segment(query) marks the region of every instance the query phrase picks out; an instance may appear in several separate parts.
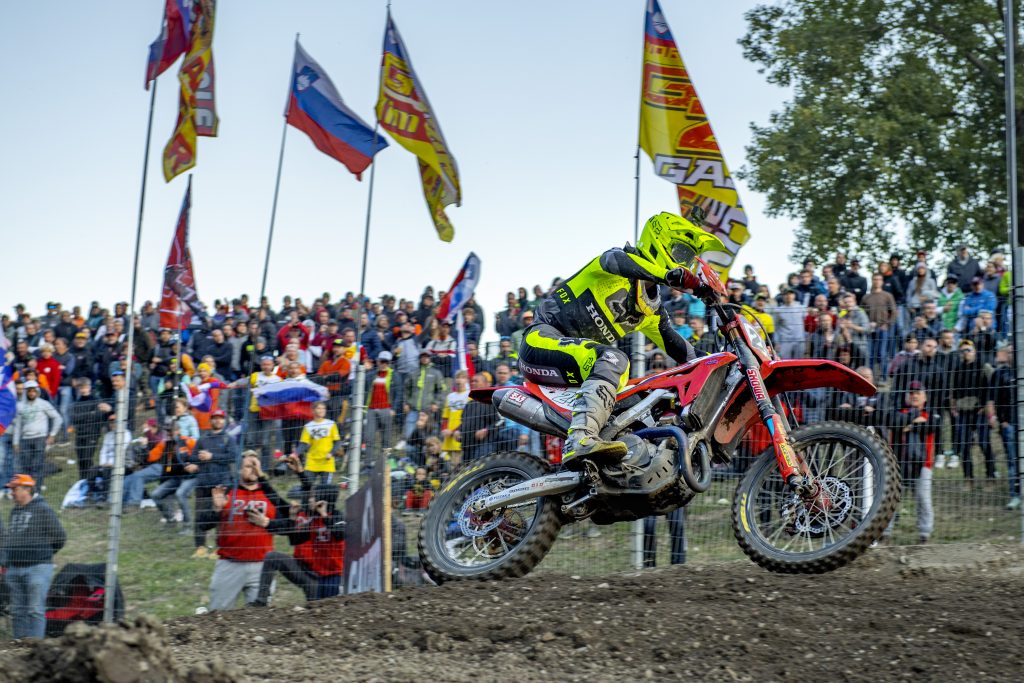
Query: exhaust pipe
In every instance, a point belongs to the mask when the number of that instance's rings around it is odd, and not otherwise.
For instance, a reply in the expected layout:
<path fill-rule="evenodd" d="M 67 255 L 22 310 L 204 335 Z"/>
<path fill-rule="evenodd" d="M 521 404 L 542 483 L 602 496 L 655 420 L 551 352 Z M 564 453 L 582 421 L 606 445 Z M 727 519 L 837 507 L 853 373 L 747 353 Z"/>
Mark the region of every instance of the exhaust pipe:
<path fill-rule="evenodd" d="M 569 425 L 568 420 L 551 410 L 546 408 L 544 403 L 520 387 L 495 390 L 492 399 L 492 403 L 499 414 L 523 425 L 549 435 L 564 438 Z"/>

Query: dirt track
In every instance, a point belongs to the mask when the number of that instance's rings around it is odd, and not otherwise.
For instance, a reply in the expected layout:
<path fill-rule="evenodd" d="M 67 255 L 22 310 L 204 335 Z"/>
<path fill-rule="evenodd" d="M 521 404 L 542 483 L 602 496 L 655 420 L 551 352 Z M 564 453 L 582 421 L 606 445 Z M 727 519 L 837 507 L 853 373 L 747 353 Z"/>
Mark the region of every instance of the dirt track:
<path fill-rule="evenodd" d="M 176 620 L 166 624 L 165 647 L 160 626 L 104 631 L 81 629 L 59 641 L 13 646 L 0 654 L 0 680 L 226 681 L 230 680 L 487 681 L 633 680 L 645 677 L 718 681 L 825 680 L 876 681 L 893 679 L 999 681 L 1019 680 L 1024 657 L 1019 645 L 1024 631 L 1024 554 L 1018 547 L 936 546 L 874 550 L 847 569 L 817 578 L 772 575 L 749 563 L 681 567 L 593 579 L 544 576 L 500 584 L 472 583 L 335 599 L 306 608 L 245 610 Z M 138 671 L 141 658 L 149 661 L 146 672 Z"/>

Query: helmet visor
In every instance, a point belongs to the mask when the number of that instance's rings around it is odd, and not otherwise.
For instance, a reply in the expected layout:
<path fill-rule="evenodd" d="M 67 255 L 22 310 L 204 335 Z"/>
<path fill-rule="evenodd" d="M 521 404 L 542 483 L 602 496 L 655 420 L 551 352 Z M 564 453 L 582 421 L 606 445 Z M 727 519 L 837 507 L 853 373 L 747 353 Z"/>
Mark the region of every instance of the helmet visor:
<path fill-rule="evenodd" d="M 692 246 L 688 244 L 680 242 L 676 242 L 671 247 L 670 251 L 672 259 L 675 263 L 684 266 L 689 267 L 693 265 L 696 253 Z"/>

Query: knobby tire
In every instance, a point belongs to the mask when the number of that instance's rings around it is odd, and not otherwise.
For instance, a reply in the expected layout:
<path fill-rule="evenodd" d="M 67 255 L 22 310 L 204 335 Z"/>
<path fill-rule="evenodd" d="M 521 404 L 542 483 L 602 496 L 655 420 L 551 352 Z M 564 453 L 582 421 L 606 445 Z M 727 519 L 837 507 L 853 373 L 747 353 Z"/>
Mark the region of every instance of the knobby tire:
<path fill-rule="evenodd" d="M 760 536 L 744 529 L 741 521 L 744 493 L 749 497 L 755 494 L 751 489 L 755 480 L 764 468 L 776 467 L 774 450 L 770 449 L 753 462 L 738 485 L 734 497 L 732 511 L 732 523 L 734 534 L 743 552 L 757 564 L 771 571 L 781 573 L 819 574 L 829 572 L 846 565 L 861 555 L 874 542 L 880 538 L 895 513 L 900 500 L 901 486 L 899 467 L 892 451 L 887 444 L 875 434 L 864 427 L 842 422 L 826 422 L 797 428 L 791 434 L 794 449 L 799 453 L 804 444 L 827 439 L 830 435 L 856 443 L 876 456 L 872 461 L 873 467 L 883 467 L 884 492 L 871 517 L 848 540 L 810 555 L 805 559 L 786 557 L 766 543 Z"/>
<path fill-rule="evenodd" d="M 554 544 L 562 525 L 556 509 L 556 501 L 548 498 L 538 498 L 538 510 L 524 540 L 496 564 L 481 570 L 459 565 L 446 556 L 444 549 L 445 534 L 450 518 L 449 513 L 453 499 L 465 497 L 467 489 L 474 490 L 479 481 L 486 478 L 489 471 L 510 468 L 521 470 L 525 475 L 524 480 L 541 476 L 550 472 L 549 466 L 535 457 L 517 452 L 500 452 L 480 459 L 468 464 L 464 470 L 476 468 L 472 473 L 460 479 L 457 473 L 453 478 L 455 485 L 439 494 L 432 502 L 421 527 L 418 539 L 418 550 L 424 569 L 433 581 L 439 584 L 450 581 L 471 580 L 497 580 L 522 577 L 530 573 L 542 560 Z"/>

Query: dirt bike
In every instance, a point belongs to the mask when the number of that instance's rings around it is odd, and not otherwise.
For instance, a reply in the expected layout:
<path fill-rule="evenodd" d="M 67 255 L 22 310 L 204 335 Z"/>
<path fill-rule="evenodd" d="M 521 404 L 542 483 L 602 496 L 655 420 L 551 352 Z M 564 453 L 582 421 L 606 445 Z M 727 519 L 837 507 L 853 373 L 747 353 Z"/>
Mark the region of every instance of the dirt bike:
<path fill-rule="evenodd" d="M 419 552 L 425 571 L 437 582 L 466 579 L 495 579 L 524 576 L 536 567 L 552 547 L 563 524 L 589 519 L 600 525 L 664 514 L 681 507 L 711 487 L 714 463 L 728 465 L 747 430 L 759 421 L 767 428 L 773 445 L 751 463 L 737 485 L 732 502 L 732 527 L 743 553 L 770 571 L 820 574 L 848 564 L 879 538 L 896 511 L 901 489 L 899 469 L 890 447 L 873 432 L 855 424 L 831 421 L 790 429 L 782 401 L 785 392 L 825 387 L 871 397 L 877 389 L 854 371 L 835 362 L 817 359 L 779 360 L 749 318 L 719 300 L 724 287 L 712 269 L 700 261 L 700 275 L 710 291 L 705 301 L 716 313 L 728 350 L 700 357 L 686 364 L 632 380 L 617 396 L 617 404 L 600 437 L 624 442 L 629 449 L 623 462 L 600 467 L 586 460 L 582 471 L 556 470 L 540 459 L 518 452 L 497 453 L 468 464 L 441 489 L 424 518 L 419 537 Z M 573 388 L 542 386 L 528 381 L 523 385 L 472 390 L 471 399 L 493 403 L 499 414 L 539 432 L 565 438 L 576 392 Z"/>

